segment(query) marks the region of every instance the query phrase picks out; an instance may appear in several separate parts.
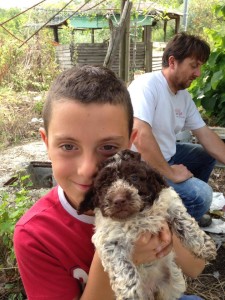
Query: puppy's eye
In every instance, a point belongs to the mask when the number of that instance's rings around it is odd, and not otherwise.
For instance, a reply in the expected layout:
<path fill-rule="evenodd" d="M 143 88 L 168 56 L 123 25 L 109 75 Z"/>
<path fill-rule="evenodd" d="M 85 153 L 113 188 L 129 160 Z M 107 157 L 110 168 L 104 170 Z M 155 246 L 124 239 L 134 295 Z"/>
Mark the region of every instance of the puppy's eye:
<path fill-rule="evenodd" d="M 131 174 L 133 175 L 130 175 L 130 179 L 134 182 L 138 181 L 139 177 L 135 174 Z"/>

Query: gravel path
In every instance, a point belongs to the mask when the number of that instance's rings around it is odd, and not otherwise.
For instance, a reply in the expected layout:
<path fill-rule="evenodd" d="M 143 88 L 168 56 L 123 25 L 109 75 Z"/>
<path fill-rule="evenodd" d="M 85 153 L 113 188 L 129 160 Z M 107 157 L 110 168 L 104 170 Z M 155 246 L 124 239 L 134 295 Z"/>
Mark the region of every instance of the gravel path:
<path fill-rule="evenodd" d="M 12 147 L 0 152 L 0 187 L 2 187 L 4 183 L 8 181 L 14 174 L 32 161 L 48 161 L 47 153 L 46 148 L 43 142 L 41 141 L 37 141 L 18 146 Z"/>

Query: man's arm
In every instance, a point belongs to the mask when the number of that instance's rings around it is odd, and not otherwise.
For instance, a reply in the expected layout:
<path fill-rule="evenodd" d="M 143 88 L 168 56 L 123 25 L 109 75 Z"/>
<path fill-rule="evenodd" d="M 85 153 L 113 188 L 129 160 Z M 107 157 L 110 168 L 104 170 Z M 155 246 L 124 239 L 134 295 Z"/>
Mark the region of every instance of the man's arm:
<path fill-rule="evenodd" d="M 202 128 L 195 130 L 192 131 L 193 135 L 195 135 L 197 137 L 198 141 L 211 156 L 222 163 L 225 164 L 225 144 L 216 133 L 206 126 L 202 127 Z"/>
<path fill-rule="evenodd" d="M 150 166 L 154 168 L 163 175 L 170 180 L 177 183 L 184 181 L 193 176 L 193 175 L 183 164 L 170 166 L 164 158 L 159 146 L 153 134 L 151 126 L 147 123 L 137 118 L 134 118 L 134 129 L 137 129 L 137 135 L 134 141 L 134 145 L 141 154 L 143 158 Z"/>

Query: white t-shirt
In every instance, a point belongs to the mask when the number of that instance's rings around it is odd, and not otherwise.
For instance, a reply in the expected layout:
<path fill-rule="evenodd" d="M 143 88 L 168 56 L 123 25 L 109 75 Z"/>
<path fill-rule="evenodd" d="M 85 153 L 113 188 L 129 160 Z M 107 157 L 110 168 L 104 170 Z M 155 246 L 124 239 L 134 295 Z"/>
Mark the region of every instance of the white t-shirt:
<path fill-rule="evenodd" d="M 134 111 L 134 117 L 146 122 L 150 125 L 164 157 L 168 162 L 176 151 L 176 134 L 185 130 L 194 130 L 205 126 L 205 122 L 203 121 L 197 108 L 188 91 L 184 90 L 180 90 L 175 94 L 171 91 L 165 78 L 161 71 L 157 71 L 150 73 L 146 73 L 138 77 L 132 82 L 128 88 L 131 98 Z"/>

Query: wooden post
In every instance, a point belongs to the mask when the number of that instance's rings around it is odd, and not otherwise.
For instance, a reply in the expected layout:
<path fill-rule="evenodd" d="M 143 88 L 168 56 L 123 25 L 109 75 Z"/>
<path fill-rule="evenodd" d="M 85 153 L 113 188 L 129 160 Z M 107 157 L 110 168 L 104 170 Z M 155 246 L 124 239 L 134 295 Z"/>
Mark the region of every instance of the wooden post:
<path fill-rule="evenodd" d="M 146 25 L 144 29 L 145 34 L 144 35 L 145 53 L 145 72 L 152 72 L 152 68 L 153 52 L 152 32 L 152 26 L 150 25 Z"/>
<path fill-rule="evenodd" d="M 106 55 L 103 65 L 106 67 L 110 68 L 111 67 L 116 55 L 116 51 L 117 51 L 123 36 L 123 35 L 126 25 L 128 17 L 129 17 L 132 6 L 132 2 L 128 0 L 127 0 L 124 7 L 122 14 L 120 17 L 120 21 L 119 21 L 118 25 L 114 26 L 112 21 L 113 20 L 109 19 L 110 33 L 110 37 L 109 44 Z"/>
<path fill-rule="evenodd" d="M 180 25 L 180 16 L 178 16 L 175 20 L 175 33 L 176 35 L 179 31 Z"/>
<path fill-rule="evenodd" d="M 130 62 L 130 12 L 129 15 L 127 18 L 127 19 L 124 32 L 122 38 L 121 37 L 119 56 L 119 77 L 126 82 L 129 82 Z M 123 0 L 121 3 L 121 15 L 126 1 L 127 0 Z"/>
<path fill-rule="evenodd" d="M 53 26 L 53 27 L 54 41 L 58 43 L 59 43 L 58 31 L 58 27 L 57 26 Z"/>
<path fill-rule="evenodd" d="M 94 43 L 94 29 L 92 27 L 91 32 L 91 43 Z"/>
<path fill-rule="evenodd" d="M 164 33 L 164 42 L 166 42 L 167 36 L 167 20 L 164 20 L 164 29 L 163 27 Z"/>

